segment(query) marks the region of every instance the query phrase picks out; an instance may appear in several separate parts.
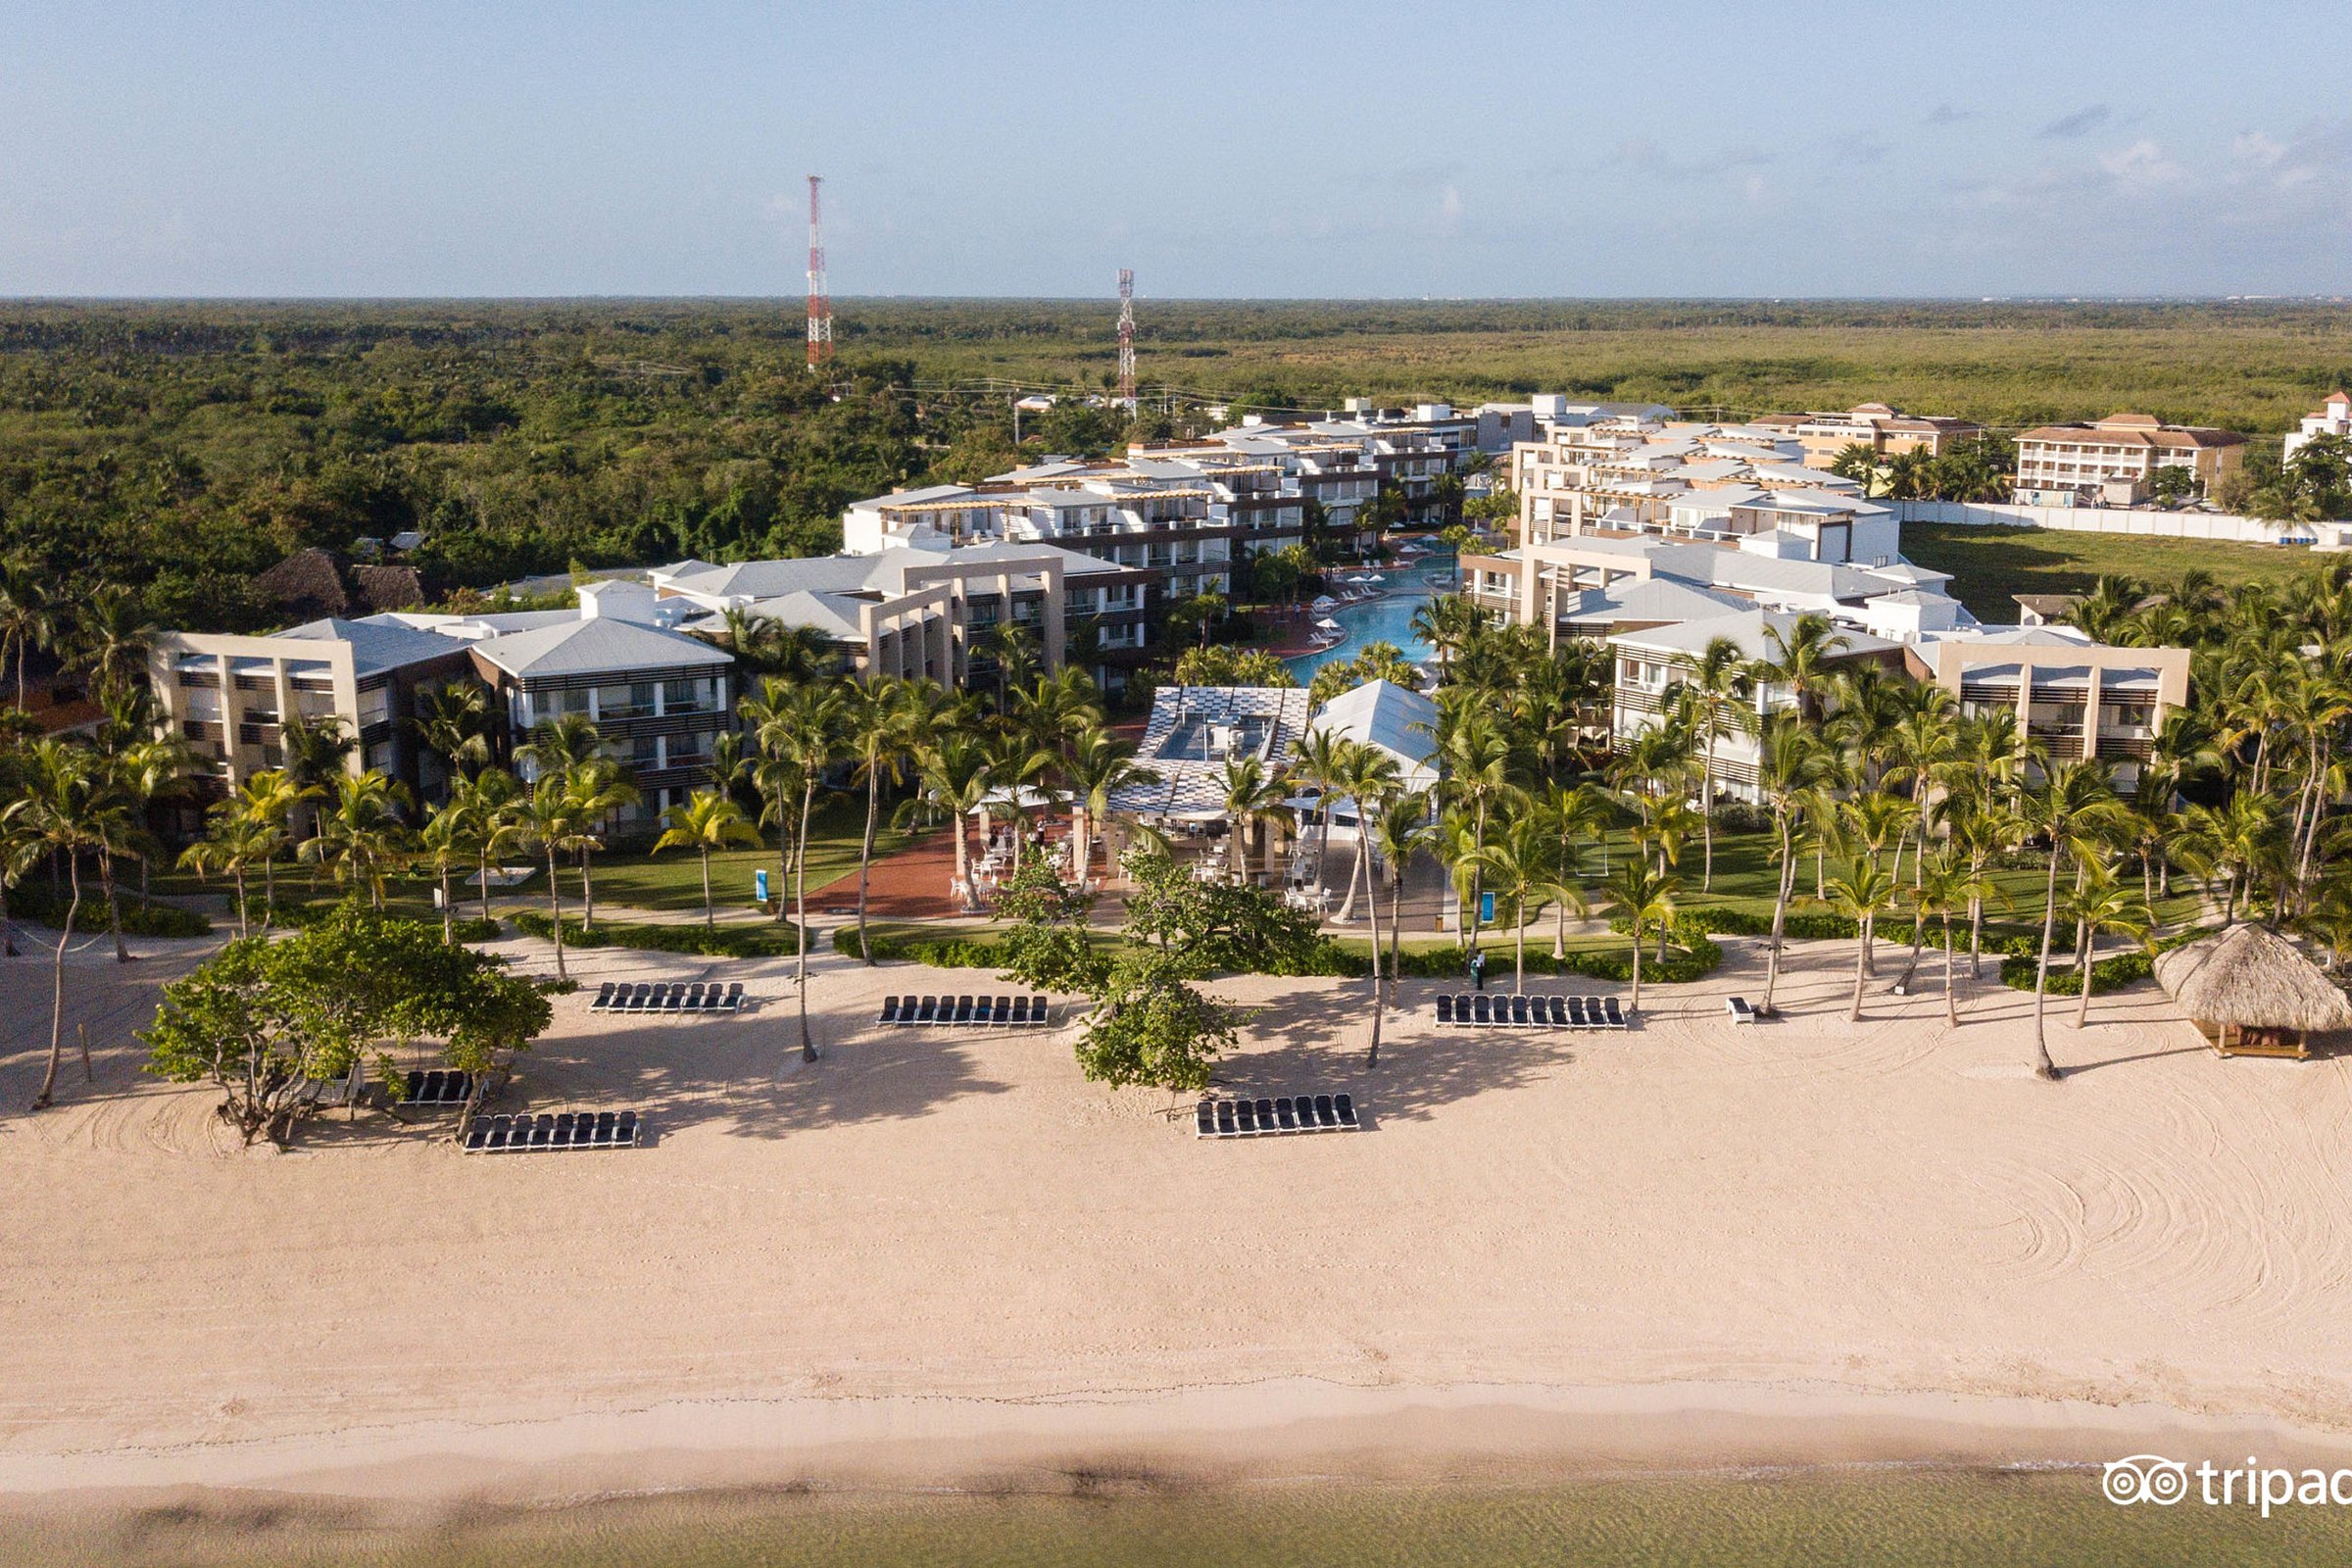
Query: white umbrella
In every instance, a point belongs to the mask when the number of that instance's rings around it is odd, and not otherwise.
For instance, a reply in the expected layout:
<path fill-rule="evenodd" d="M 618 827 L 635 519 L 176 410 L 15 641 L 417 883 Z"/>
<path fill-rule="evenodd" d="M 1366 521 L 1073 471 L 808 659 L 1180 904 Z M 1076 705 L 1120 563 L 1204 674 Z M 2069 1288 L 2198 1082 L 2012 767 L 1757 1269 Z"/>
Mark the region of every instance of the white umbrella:
<path fill-rule="evenodd" d="M 1331 618 L 1326 617 L 1315 622 L 1316 628 L 1336 632 L 1340 632 L 1345 630 L 1342 624 Z"/>
<path fill-rule="evenodd" d="M 1318 612 L 1330 610 L 1338 605 L 1338 601 L 1330 596 L 1324 594 L 1312 601 L 1309 608 Z"/>

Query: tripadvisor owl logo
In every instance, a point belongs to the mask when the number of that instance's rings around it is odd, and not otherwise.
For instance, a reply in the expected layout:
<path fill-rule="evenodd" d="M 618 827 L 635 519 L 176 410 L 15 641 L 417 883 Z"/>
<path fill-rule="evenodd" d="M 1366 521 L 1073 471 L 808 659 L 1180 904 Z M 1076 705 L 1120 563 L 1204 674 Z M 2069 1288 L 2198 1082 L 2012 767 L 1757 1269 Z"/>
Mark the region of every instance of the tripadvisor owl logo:
<path fill-rule="evenodd" d="M 2205 1506 L 2248 1506 L 2267 1519 L 2274 1508 L 2291 1504 L 2352 1506 L 2352 1469 L 2325 1470 L 2265 1467 L 2252 1455 L 2242 1467 L 2224 1467 L 2207 1460 L 2191 1468 L 2186 1462 L 2149 1453 L 2105 1462 L 2101 1483 L 2103 1494 L 2119 1507 L 2145 1504 L 2170 1507 L 2193 1496 Z"/>

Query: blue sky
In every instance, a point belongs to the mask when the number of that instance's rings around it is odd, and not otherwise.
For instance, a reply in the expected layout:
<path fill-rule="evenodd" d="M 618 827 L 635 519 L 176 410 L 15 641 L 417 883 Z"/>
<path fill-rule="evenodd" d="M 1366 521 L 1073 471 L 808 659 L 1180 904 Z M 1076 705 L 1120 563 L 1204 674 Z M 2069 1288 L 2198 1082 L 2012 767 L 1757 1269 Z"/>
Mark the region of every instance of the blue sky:
<path fill-rule="evenodd" d="M 1103 295 L 1130 265 L 1144 296 L 1771 296 L 2352 292 L 2352 21 L 2341 6 L 1707 6 L 1116 5 L 676 5 L 67 3 L 0 3 L 0 294 L 264 295 L 796 294 L 802 286 L 806 172 L 823 172 L 835 294 Z"/>

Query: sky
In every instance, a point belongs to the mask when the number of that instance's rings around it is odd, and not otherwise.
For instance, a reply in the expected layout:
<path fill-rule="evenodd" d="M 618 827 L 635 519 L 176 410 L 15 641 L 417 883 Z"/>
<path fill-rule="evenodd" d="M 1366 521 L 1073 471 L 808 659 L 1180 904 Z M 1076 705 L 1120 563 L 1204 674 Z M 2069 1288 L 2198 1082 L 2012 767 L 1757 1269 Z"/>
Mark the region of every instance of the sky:
<path fill-rule="evenodd" d="M 0 296 L 323 296 L 795 295 L 805 288 L 806 173 L 822 173 L 834 295 L 1102 296 L 1132 266 L 1141 297 L 1825 297 L 2352 293 L 2352 11 L 2341 5 L 1631 6 L 1319 3 L 1059 5 L 368 3 L 250 4 L 0 0 Z"/>

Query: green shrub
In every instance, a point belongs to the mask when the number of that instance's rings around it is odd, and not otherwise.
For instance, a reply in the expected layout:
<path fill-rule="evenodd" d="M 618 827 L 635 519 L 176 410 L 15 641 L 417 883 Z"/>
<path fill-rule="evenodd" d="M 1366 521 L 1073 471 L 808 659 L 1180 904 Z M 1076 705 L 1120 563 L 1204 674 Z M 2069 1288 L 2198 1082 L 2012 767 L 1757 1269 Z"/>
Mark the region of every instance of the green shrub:
<path fill-rule="evenodd" d="M 877 932 L 872 934 L 872 956 L 876 960 L 906 961 L 943 968 L 997 968 L 1004 962 L 998 940 L 963 937 L 925 938 Z M 834 933 L 834 946 L 842 955 L 860 960 L 866 956 L 855 925 L 844 925 Z"/>
<path fill-rule="evenodd" d="M 798 928 L 790 922 L 765 921 L 710 928 L 701 923 L 665 924 L 632 921 L 611 921 L 587 931 L 568 916 L 564 920 L 564 942 L 567 948 L 587 949 L 612 947 L 709 956 L 747 958 L 792 956 L 797 953 Z M 517 911 L 511 917 L 519 931 L 545 940 L 552 936 L 552 921 L 548 914 L 534 909 Z"/>
<path fill-rule="evenodd" d="M 172 905 L 139 903 L 135 898 L 124 896 L 119 902 L 122 930 L 127 935 L 175 938 L 203 937 L 213 931 L 212 921 L 199 912 Z M 9 915 L 55 928 L 62 926 L 70 900 L 53 895 L 46 887 L 24 883 L 9 892 Z M 79 907 L 74 911 L 73 933 L 79 935 L 102 934 L 111 930 L 105 899 L 101 894 L 85 888 Z"/>
<path fill-rule="evenodd" d="M 2152 975 L 2154 956 L 2211 933 L 2209 928 L 2191 927 L 2156 940 L 2152 952 L 2133 950 L 2097 960 L 2091 965 L 2095 992 L 2107 992 Z M 2012 949 L 2001 964 L 2000 977 L 2009 988 L 2030 992 L 2034 989 L 2039 951 L 2038 937 L 2014 939 L 2023 945 L 2023 952 Z M 2058 959 L 2072 956 L 2067 939 L 2070 928 L 2062 925 L 2056 937 L 2053 964 L 2044 989 L 2048 996 L 2079 996 L 2082 988 L 2081 972 L 2070 963 L 2059 968 Z"/>

